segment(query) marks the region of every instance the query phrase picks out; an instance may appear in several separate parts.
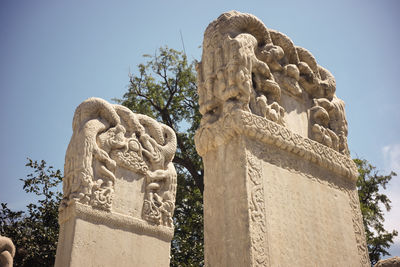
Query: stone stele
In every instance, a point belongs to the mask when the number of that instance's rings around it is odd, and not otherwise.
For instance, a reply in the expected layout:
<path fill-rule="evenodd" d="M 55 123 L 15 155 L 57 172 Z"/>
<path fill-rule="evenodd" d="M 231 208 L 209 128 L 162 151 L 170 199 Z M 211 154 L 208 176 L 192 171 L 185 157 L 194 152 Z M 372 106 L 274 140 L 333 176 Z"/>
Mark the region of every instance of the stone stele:
<path fill-rule="evenodd" d="M 197 65 L 199 103 L 202 116 L 201 124 L 195 136 L 196 149 L 203 159 L 205 172 L 204 182 L 205 266 L 370 266 L 356 185 L 357 169 L 350 157 L 347 144 L 347 125 L 344 109 L 344 102 L 335 96 L 335 79 L 329 71 L 318 65 L 312 54 L 304 48 L 298 47 L 284 34 L 268 28 L 253 15 L 232 11 L 223 14 L 208 26 L 204 35 L 202 61 Z"/>
<path fill-rule="evenodd" d="M 172 162 L 176 149 L 176 136 L 172 129 L 144 115 L 132 113 L 129 109 L 120 105 L 113 105 L 99 98 L 91 98 L 78 105 L 73 120 L 73 134 L 66 153 L 63 184 L 63 198 L 60 205 L 59 217 L 60 231 L 55 266 L 115 266 L 169 266 L 170 252 L 170 242 L 173 236 L 173 227 L 172 218 L 175 206 L 176 185 L 177 179 L 176 172 Z"/>

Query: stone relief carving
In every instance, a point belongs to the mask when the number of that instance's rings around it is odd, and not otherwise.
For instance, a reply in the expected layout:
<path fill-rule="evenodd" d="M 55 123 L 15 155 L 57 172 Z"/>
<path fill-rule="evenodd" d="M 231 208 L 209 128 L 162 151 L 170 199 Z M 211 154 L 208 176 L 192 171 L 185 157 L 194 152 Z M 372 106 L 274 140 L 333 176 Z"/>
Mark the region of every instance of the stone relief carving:
<path fill-rule="evenodd" d="M 0 266 L 7 267 L 12 267 L 13 265 L 13 259 L 15 255 L 15 247 L 11 239 L 3 236 L 0 236 Z"/>
<path fill-rule="evenodd" d="M 335 96 L 331 101 L 325 98 L 314 98 L 313 101 L 314 104 L 310 111 L 312 118 L 313 125 L 312 126 L 312 133 L 313 139 L 341 153 L 349 156 L 349 152 L 347 144 L 347 131 L 348 133 L 347 122 L 344 114 L 344 102 Z"/>
<path fill-rule="evenodd" d="M 360 258 L 360 263 L 363 267 L 364 266 L 370 265 L 369 255 L 368 253 L 368 249 L 366 245 L 366 239 L 364 229 L 363 221 L 361 212 L 360 207 L 359 199 L 357 190 L 347 190 L 347 193 L 349 197 L 350 201 L 350 205 L 352 212 L 352 214 L 353 228 L 356 235 L 357 248 Z"/>
<path fill-rule="evenodd" d="M 312 100 L 313 105 L 309 107 L 311 128 L 310 138 L 346 155 L 349 154 L 347 144 L 347 125 L 344 109 L 344 102 L 336 97 L 335 93 L 336 87 L 335 79 L 329 71 L 318 65 L 312 54 L 305 49 L 294 45 L 292 41 L 285 34 L 267 28 L 259 19 L 252 15 L 232 11 L 223 14 L 208 26 L 204 35 L 202 61 L 197 65 L 198 77 L 198 87 L 200 111 L 203 116 L 200 126 L 213 123 L 234 109 L 239 109 L 247 111 L 282 125 L 285 124 L 285 111 L 281 104 L 281 95 L 282 91 L 295 98 L 304 97 Z"/>
<path fill-rule="evenodd" d="M 261 59 L 277 62 L 282 54 L 282 50 L 272 45 L 269 33 L 265 26 L 254 16 L 242 14 L 235 12 L 229 12 L 222 15 L 208 26 L 205 32 L 203 46 L 202 62 L 197 65 L 200 111 L 203 116 L 203 121 L 212 122 L 218 119 L 221 113 L 226 113 L 233 109 L 237 108 L 249 111 L 279 123 L 283 124 L 284 109 L 278 104 L 281 94 L 281 89 L 274 77 L 268 64 Z M 293 73 L 290 67 L 288 72 Z M 269 48 L 260 49 L 265 46 Z"/>
<path fill-rule="evenodd" d="M 90 98 L 79 105 L 75 112 L 73 123 L 73 134 L 66 153 L 65 166 L 65 174 L 63 186 L 63 199 L 60 205 L 60 210 L 62 210 L 73 202 L 77 202 L 107 211 L 111 211 L 114 191 L 114 185 L 116 180 L 115 173 L 117 167 L 123 168 L 143 176 L 145 185 L 145 196 L 143 207 L 142 218 L 153 224 L 172 227 L 172 217 L 174 210 L 176 187 L 176 172 L 172 162 L 176 148 L 176 136 L 172 129 L 165 125 L 161 124 L 149 117 L 131 112 L 128 108 L 118 105 L 113 105 L 99 98 Z"/>
<path fill-rule="evenodd" d="M 255 266 L 269 266 L 269 255 L 267 247 L 267 227 L 265 207 L 265 202 L 261 164 L 260 160 L 255 157 L 252 153 L 247 152 L 246 154 L 248 167 L 249 187 L 250 196 L 249 201 L 250 222 L 249 222 L 251 230 L 250 233 L 252 255 Z"/>

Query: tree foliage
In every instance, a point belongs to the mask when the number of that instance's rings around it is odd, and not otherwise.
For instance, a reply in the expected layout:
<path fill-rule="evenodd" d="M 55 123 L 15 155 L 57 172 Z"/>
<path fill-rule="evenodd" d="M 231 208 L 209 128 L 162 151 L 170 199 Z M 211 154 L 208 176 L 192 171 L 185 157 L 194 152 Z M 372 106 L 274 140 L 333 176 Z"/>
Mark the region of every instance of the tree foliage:
<path fill-rule="evenodd" d="M 174 218 L 175 228 L 175 235 L 172 241 L 171 266 L 203 266 L 203 207 L 202 203 L 203 183 L 203 172 L 202 161 L 196 152 L 194 144 L 194 134 L 199 125 L 200 119 L 196 81 L 196 75 L 194 69 L 194 63 L 189 63 L 184 53 L 165 47 L 159 49 L 155 55 L 144 55 L 149 60 L 145 63 L 138 65 L 138 74 L 130 74 L 130 84 L 128 92 L 118 102 L 135 112 L 147 115 L 169 126 L 177 133 L 177 151 L 173 161 L 176 167 L 178 175 L 177 200 Z"/>
<path fill-rule="evenodd" d="M 380 175 L 376 168 L 370 164 L 367 160 L 359 159 L 354 159 L 354 161 L 358 167 L 359 175 L 357 183 L 361 210 L 363 217 L 363 221 L 366 234 L 369 256 L 372 264 L 374 264 L 383 256 L 390 255 L 387 251 L 392 243 L 394 238 L 399 233 L 395 230 L 389 232 L 385 229 L 383 224 L 384 220 L 384 212 L 383 207 L 386 211 L 390 211 L 391 207 L 391 201 L 386 195 L 381 192 L 381 187 L 385 190 L 388 183 L 397 173 L 392 172 L 388 175 Z"/>
<path fill-rule="evenodd" d="M 58 238 L 59 227 L 58 222 L 58 206 L 61 199 L 61 194 L 57 188 L 62 179 L 62 175 L 60 171 L 47 166 L 44 160 L 40 162 L 28 159 L 27 166 L 33 169 L 33 173 L 29 174 L 26 179 L 19 179 L 24 183 L 23 188 L 26 193 L 33 193 L 39 198 L 36 203 L 27 204 L 27 211 L 12 211 L 6 203 L 1 203 L 0 218 L 0 234 L 8 237 L 12 239 L 17 249 L 14 261 L 14 266 L 27 266 L 31 267 L 42 266 L 52 266 L 54 263 Z"/>

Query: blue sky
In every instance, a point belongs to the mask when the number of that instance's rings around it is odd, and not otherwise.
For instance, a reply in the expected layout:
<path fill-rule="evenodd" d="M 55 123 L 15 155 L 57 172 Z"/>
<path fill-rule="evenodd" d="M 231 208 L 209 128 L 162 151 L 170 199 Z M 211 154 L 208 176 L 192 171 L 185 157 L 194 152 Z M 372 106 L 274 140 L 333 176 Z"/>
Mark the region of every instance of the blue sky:
<path fill-rule="evenodd" d="M 399 47 L 400 39 L 400 2 L 395 0 L 355 1 L 178 1 L 82 1 L 2 0 L 0 4 L 0 118 L 2 125 L 0 136 L 0 167 L 2 171 L 0 178 L 0 202 L 8 202 L 10 207 L 21 210 L 29 200 L 22 190 L 22 184 L 18 179 L 25 177 L 29 170 L 24 167 L 27 157 L 38 160 L 43 159 L 56 168 L 63 169 L 65 151 L 72 133 L 71 126 L 74 109 L 88 97 L 95 96 L 109 100 L 121 97 L 127 90 L 129 72 L 135 73 L 137 64 L 144 62 L 141 55 L 154 53 L 158 47 L 166 45 L 176 49 L 182 49 L 180 30 L 183 36 L 186 52 L 190 59 L 200 59 L 203 34 L 207 25 L 225 11 L 236 10 L 254 14 L 263 21 L 268 28 L 279 30 L 289 36 L 295 44 L 311 51 L 319 64 L 332 72 L 336 79 L 338 97 L 346 101 L 346 110 L 349 127 L 349 147 L 353 156 L 367 159 L 384 173 L 395 169 L 400 175 L 400 90 L 398 80 L 400 73 Z M 387 216 L 387 227 L 400 229 L 400 178 L 396 176 L 386 191 L 393 202 L 393 209 Z M 391 250 L 393 254 L 400 255 L 400 238 Z"/>

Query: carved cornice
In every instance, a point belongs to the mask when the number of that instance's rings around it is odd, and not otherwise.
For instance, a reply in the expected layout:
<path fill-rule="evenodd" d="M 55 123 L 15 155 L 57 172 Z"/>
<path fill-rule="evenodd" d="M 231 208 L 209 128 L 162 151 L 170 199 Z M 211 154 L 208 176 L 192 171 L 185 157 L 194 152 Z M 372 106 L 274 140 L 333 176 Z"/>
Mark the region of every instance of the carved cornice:
<path fill-rule="evenodd" d="M 174 233 L 173 228 L 165 226 L 159 225 L 153 225 L 143 220 L 122 214 L 114 212 L 110 212 L 94 209 L 90 206 L 76 202 L 63 209 L 59 214 L 59 223 L 60 225 L 64 224 L 68 220 L 77 218 L 97 224 L 100 224 L 110 226 L 139 234 L 144 234 L 158 238 L 168 242 L 172 240 Z"/>
<path fill-rule="evenodd" d="M 358 175 L 357 169 L 351 158 L 315 141 L 297 134 L 282 126 L 269 120 L 245 111 L 239 109 L 222 117 L 217 122 L 202 125 L 196 133 L 195 140 L 196 148 L 199 154 L 203 156 L 209 151 L 216 149 L 219 146 L 225 144 L 234 137 L 241 136 L 245 136 L 254 139 L 262 144 L 269 144 L 302 157 L 307 160 L 333 172 L 349 179 L 353 182 L 356 182 Z"/>

